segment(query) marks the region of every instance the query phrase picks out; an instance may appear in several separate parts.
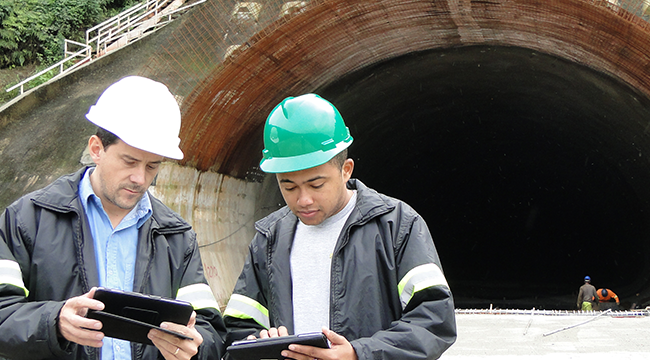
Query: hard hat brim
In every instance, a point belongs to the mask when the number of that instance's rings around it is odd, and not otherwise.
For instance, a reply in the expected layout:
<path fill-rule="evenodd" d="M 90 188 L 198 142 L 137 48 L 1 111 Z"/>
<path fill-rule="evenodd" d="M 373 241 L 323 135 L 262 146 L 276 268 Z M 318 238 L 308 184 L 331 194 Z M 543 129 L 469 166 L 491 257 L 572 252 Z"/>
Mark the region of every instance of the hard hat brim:
<path fill-rule="evenodd" d="M 139 146 L 138 138 L 130 139 L 131 135 L 137 135 L 135 134 L 124 134 L 123 136 L 118 138 L 128 145 L 141 150 L 145 151 L 171 159 L 176 160 L 183 160 L 184 154 L 178 145 L 179 145 L 181 138 L 169 139 L 155 143 L 147 143 L 146 146 Z M 99 127 L 114 134 L 115 134 L 115 130 L 111 128 L 111 123 L 100 117 L 93 117 L 91 112 L 85 116 L 90 122 Z"/>
<path fill-rule="evenodd" d="M 351 136 L 349 142 L 341 142 L 333 149 L 326 151 L 318 151 L 301 155 L 289 157 L 275 157 L 267 159 L 262 159 L 260 163 L 260 169 L 267 173 L 285 173 L 303 170 L 319 166 L 326 163 L 342 151 L 349 147 L 352 142 Z"/>

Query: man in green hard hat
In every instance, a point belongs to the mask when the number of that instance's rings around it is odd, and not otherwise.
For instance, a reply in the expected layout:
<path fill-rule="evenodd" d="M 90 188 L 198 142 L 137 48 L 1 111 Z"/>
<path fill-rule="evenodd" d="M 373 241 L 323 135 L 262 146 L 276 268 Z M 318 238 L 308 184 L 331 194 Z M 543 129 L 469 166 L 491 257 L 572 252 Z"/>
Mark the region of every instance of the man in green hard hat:
<path fill-rule="evenodd" d="M 352 177 L 355 162 L 346 156 L 353 139 L 338 110 L 329 102 L 314 93 L 285 99 L 271 112 L 265 124 L 263 157 L 260 166 L 263 171 L 275 174 L 286 206 L 255 223 L 257 232 L 249 248 L 249 254 L 224 314 L 228 332 L 228 342 L 257 337 L 263 338 L 323 331 L 332 346 L 328 349 L 293 344 L 282 356 L 299 359 L 436 359 L 456 340 L 453 298 L 442 270 L 432 238 L 425 222 L 412 208 L 403 202 L 378 193 Z"/>

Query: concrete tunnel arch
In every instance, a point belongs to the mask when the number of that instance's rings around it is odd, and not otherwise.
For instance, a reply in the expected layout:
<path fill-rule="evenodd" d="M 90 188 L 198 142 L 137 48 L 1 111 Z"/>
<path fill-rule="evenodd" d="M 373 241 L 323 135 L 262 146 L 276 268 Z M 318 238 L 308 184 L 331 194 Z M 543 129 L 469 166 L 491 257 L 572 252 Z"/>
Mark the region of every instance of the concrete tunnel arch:
<path fill-rule="evenodd" d="M 345 1 L 312 1 L 302 12 L 287 21 L 277 21 L 255 35 L 204 80 L 183 102 L 184 123 L 181 136 L 186 156 L 180 165 L 241 178 L 263 178 L 255 166 L 260 158 L 262 125 L 269 110 L 286 96 L 317 91 L 338 106 L 356 139 L 350 153 L 357 163 L 355 175 L 377 190 L 406 200 L 422 214 L 431 229 L 459 307 L 483 306 L 554 308 L 572 308 L 583 276 L 590 273 L 596 285 L 616 289 L 626 305 L 650 303 L 648 243 L 650 239 L 650 182 L 648 122 L 650 111 L 650 80 L 649 73 L 650 26 L 628 11 L 596 1 Z M 268 198 L 267 210 L 279 206 L 272 179 L 265 178 L 261 196 Z"/>

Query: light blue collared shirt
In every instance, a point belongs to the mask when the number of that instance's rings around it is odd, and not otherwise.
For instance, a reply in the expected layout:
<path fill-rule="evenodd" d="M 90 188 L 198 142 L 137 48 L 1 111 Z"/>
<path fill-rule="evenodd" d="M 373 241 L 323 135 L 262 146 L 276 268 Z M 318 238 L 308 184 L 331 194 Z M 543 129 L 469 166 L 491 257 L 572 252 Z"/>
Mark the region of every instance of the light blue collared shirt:
<path fill-rule="evenodd" d="M 142 198 L 114 229 L 107 214 L 104 209 L 100 199 L 94 192 L 90 180 L 90 175 L 95 168 L 91 166 L 85 173 L 80 183 L 79 190 L 79 195 L 86 214 L 93 238 L 100 286 L 127 291 L 133 291 L 134 274 L 138 239 L 138 230 L 152 214 L 152 206 L 147 192 Z M 103 339 L 102 360 L 131 360 L 130 342 L 106 337 Z"/>

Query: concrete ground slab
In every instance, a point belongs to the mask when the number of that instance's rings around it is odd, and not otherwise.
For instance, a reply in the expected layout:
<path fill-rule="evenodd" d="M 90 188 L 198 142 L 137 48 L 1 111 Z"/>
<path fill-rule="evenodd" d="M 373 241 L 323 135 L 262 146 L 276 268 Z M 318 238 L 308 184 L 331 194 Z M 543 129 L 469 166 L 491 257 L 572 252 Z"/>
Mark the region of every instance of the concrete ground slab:
<path fill-rule="evenodd" d="M 650 316 L 620 317 L 607 314 L 599 316 L 601 312 L 595 312 L 593 316 L 581 315 L 569 315 L 555 316 L 549 315 L 457 314 L 458 336 L 457 342 L 439 359 L 448 360 L 510 359 L 524 359 L 528 360 L 549 359 L 593 360 L 597 356 L 605 356 L 609 359 L 626 360 L 650 360 Z"/>

